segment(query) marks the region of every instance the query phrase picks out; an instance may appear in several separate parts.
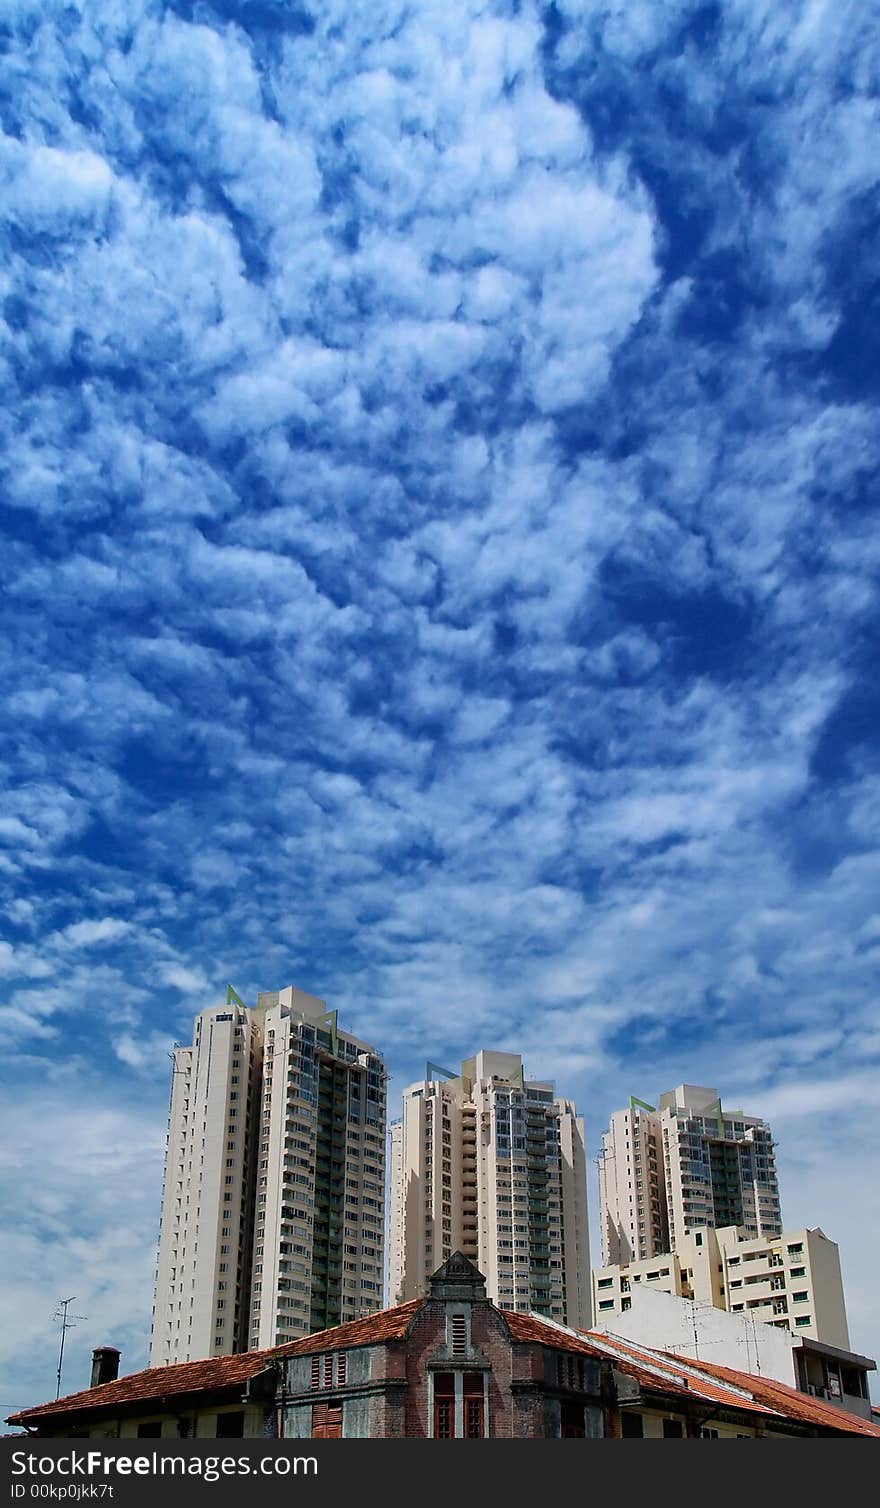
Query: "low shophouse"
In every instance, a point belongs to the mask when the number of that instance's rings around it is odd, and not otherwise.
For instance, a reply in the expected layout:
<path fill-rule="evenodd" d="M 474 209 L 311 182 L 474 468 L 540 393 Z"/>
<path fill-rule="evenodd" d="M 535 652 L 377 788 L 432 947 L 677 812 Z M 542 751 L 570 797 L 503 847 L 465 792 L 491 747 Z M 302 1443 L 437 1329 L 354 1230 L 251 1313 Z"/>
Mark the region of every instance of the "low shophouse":
<path fill-rule="evenodd" d="M 96 1353 L 97 1378 L 87 1391 L 11 1414 L 7 1423 L 43 1437 L 286 1438 L 564 1438 L 818 1436 L 880 1436 L 879 1426 L 777 1381 L 651 1349 L 612 1335 L 571 1329 L 544 1316 L 502 1310 L 486 1297 L 485 1280 L 468 1258 L 456 1253 L 434 1273 L 426 1296 L 271 1349 L 152 1369 L 124 1377 L 107 1377 L 115 1352 Z"/>

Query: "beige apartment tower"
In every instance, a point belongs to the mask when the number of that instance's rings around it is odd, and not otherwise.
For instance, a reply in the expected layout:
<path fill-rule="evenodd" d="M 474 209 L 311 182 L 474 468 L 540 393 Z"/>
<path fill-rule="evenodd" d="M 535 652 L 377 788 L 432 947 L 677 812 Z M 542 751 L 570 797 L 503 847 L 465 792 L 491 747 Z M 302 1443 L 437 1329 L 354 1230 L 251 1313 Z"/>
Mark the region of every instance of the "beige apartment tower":
<path fill-rule="evenodd" d="M 258 995 L 256 1007 L 248 1008 L 230 988 L 225 1006 L 204 1011 L 196 1018 L 193 1046 L 175 1048 L 150 1359 L 153 1367 L 278 1344 L 382 1307 L 386 1096 L 384 1063 L 372 1047 L 338 1028 L 337 1016 L 318 998 L 292 987 Z"/>
<path fill-rule="evenodd" d="M 196 1019 L 192 1046 L 174 1049 L 150 1355 L 150 1366 L 165 1365 L 244 1349 L 248 1318 L 255 1168 L 254 1151 L 263 1047 L 259 1015 L 230 1000 L 226 1006 L 204 1011 Z"/>
<path fill-rule="evenodd" d="M 552 1083 L 525 1081 L 520 1055 L 484 1050 L 464 1062 L 457 1076 L 428 1063 L 425 1080 L 404 1090 L 401 1119 L 391 1127 L 390 1299 L 394 1304 L 425 1294 L 430 1274 L 457 1249 L 470 1258 L 485 1276 L 488 1295 L 502 1307 L 543 1313 L 568 1325 L 587 1328 L 590 1321 L 590 1271 L 583 1122 L 571 1101 L 557 1097 Z"/>
<path fill-rule="evenodd" d="M 693 1232 L 702 1227 L 739 1227 L 746 1238 L 777 1237 L 782 1231 L 774 1150 L 770 1128 L 762 1119 L 722 1108 L 717 1089 L 682 1084 L 660 1097 L 658 1108 L 633 1098 L 628 1109 L 614 1113 L 598 1159 L 602 1256 L 604 1266 L 637 1262 L 676 1249 Z"/>
<path fill-rule="evenodd" d="M 593 1272 L 594 1316 L 597 1323 L 613 1326 L 615 1316 L 627 1313 L 639 1291 L 665 1292 L 693 1301 L 700 1308 L 712 1306 L 763 1324 L 768 1324 L 848 1352 L 849 1338 L 838 1246 L 818 1228 L 793 1230 L 774 1237 L 748 1237 L 742 1228 L 706 1228 L 692 1230 L 673 1251 L 620 1265 L 608 1265 Z"/>

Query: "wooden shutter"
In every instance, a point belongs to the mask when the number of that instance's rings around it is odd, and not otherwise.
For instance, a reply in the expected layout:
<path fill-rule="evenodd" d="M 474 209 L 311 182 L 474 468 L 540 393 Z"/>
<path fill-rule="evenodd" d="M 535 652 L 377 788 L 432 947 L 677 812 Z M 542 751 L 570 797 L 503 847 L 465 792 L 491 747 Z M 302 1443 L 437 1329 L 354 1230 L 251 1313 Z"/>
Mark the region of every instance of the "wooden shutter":
<path fill-rule="evenodd" d="M 312 1438 L 342 1438 L 342 1405 L 316 1404 L 312 1406 Z"/>

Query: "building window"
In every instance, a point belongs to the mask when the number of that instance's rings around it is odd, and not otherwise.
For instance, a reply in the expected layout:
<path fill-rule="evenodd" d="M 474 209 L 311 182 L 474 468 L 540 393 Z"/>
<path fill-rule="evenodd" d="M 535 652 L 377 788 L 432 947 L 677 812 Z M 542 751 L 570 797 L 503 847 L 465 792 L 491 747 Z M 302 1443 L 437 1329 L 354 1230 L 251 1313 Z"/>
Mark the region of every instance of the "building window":
<path fill-rule="evenodd" d="M 314 1404 L 312 1408 L 312 1438 L 342 1438 L 342 1417 L 343 1413 L 341 1404 Z"/>
<path fill-rule="evenodd" d="M 454 1387 L 454 1375 L 450 1373 L 436 1373 L 434 1379 L 434 1438 L 452 1438 L 454 1434 L 454 1416 L 455 1410 Z"/>
<path fill-rule="evenodd" d="M 465 1373 L 463 1380 L 464 1406 L 464 1430 L 465 1438 L 484 1438 L 484 1405 L 483 1378 L 481 1373 Z"/>
<path fill-rule="evenodd" d="M 560 1409 L 560 1433 L 562 1438 L 585 1438 L 585 1415 L 583 1406 L 571 1401 L 562 1401 Z"/>
<path fill-rule="evenodd" d="M 137 1428 L 137 1438 L 161 1438 L 161 1432 L 162 1430 L 161 1421 L 153 1421 L 145 1423 L 139 1424 Z"/>
<path fill-rule="evenodd" d="M 440 1438 L 485 1438 L 486 1428 L 483 1373 L 479 1372 L 450 1373 L 434 1373 L 433 1384 L 433 1438 Z"/>
<path fill-rule="evenodd" d="M 623 1412 L 621 1418 L 621 1438 L 642 1438 L 644 1434 L 643 1418 L 640 1413 Z"/>
<path fill-rule="evenodd" d="M 244 1411 L 234 1411 L 217 1415 L 216 1438 L 244 1438 Z"/>
<path fill-rule="evenodd" d="M 682 1421 L 676 1419 L 664 1418 L 663 1423 L 663 1438 L 682 1438 L 684 1433 Z"/>

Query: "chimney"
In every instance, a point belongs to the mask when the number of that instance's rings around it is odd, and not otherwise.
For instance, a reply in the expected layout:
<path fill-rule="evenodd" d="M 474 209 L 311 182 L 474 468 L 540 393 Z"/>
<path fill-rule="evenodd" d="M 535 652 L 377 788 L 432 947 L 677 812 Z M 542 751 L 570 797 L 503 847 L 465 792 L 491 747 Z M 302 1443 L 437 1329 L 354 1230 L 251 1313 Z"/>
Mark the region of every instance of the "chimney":
<path fill-rule="evenodd" d="M 120 1357 L 120 1351 L 112 1347 L 100 1347 L 93 1350 L 90 1388 L 117 1380 L 119 1371 Z"/>

